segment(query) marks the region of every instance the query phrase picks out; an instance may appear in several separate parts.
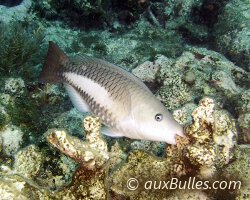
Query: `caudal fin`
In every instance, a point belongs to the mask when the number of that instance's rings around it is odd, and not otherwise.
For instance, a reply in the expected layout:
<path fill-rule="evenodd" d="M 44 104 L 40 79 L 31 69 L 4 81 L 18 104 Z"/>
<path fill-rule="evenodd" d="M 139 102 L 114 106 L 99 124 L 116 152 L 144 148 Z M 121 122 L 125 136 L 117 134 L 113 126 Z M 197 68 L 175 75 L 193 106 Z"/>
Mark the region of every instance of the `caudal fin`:
<path fill-rule="evenodd" d="M 69 60 L 64 52 L 54 43 L 50 41 L 49 43 L 49 47 L 45 61 L 43 65 L 42 71 L 40 73 L 38 80 L 38 82 L 45 83 L 59 82 L 61 81 L 60 74 L 60 69 L 63 65 L 69 61 Z"/>

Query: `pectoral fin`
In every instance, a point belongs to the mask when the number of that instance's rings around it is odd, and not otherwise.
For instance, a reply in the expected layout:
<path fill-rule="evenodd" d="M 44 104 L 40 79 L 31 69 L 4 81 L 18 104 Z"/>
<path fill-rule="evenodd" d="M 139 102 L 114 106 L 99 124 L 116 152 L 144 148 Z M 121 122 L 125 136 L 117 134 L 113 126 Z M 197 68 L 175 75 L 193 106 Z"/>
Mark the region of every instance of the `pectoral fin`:
<path fill-rule="evenodd" d="M 101 133 L 108 136 L 113 137 L 122 137 L 124 136 L 120 133 L 113 130 L 106 126 L 102 126 L 104 127 L 101 127 Z"/>
<path fill-rule="evenodd" d="M 79 93 L 70 85 L 65 83 L 64 85 L 67 92 L 73 104 L 76 109 L 82 112 L 88 112 L 90 111 L 89 107 L 85 101 L 83 99 Z"/>

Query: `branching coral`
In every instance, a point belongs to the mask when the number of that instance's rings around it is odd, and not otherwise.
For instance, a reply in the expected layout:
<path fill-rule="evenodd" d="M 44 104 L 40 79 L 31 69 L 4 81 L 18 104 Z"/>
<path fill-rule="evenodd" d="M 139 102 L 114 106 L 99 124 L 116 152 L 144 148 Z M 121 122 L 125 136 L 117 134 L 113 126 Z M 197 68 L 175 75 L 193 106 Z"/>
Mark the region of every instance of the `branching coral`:
<path fill-rule="evenodd" d="M 75 137 L 68 135 L 66 131 L 55 129 L 49 130 L 46 134 L 46 138 L 49 143 L 54 147 L 58 149 L 63 153 L 67 155 L 73 159 L 78 163 L 88 169 L 100 168 L 109 158 L 107 151 L 107 147 L 105 142 L 100 138 L 100 123 L 99 118 L 94 118 L 89 117 L 85 118 L 83 123 L 84 129 L 86 133 L 86 140 L 85 142 Z"/>
<path fill-rule="evenodd" d="M 104 184 L 105 180 L 105 170 L 103 166 L 109 158 L 106 143 L 101 139 L 100 134 L 100 123 L 99 118 L 87 117 L 83 120 L 83 125 L 86 135 L 86 141 L 83 141 L 75 137 L 68 135 L 65 131 L 59 130 L 50 130 L 45 134 L 47 140 L 50 144 L 58 149 L 63 153 L 70 157 L 80 164 L 80 166 L 76 172 L 75 172 L 71 186 L 64 189 L 55 194 L 55 197 L 58 199 L 64 198 L 65 199 L 77 199 L 81 198 L 100 199 L 105 199 L 106 193 Z"/>
<path fill-rule="evenodd" d="M 209 168 L 214 167 L 218 169 L 228 164 L 233 157 L 233 149 L 236 144 L 237 132 L 236 133 L 235 123 L 231 116 L 225 110 L 221 110 L 217 108 L 213 99 L 209 98 L 203 98 L 200 102 L 199 106 L 193 111 L 192 115 L 193 119 L 193 123 L 186 127 L 185 131 L 187 135 L 190 139 L 191 143 L 187 146 L 185 156 L 190 160 L 192 164 Z"/>

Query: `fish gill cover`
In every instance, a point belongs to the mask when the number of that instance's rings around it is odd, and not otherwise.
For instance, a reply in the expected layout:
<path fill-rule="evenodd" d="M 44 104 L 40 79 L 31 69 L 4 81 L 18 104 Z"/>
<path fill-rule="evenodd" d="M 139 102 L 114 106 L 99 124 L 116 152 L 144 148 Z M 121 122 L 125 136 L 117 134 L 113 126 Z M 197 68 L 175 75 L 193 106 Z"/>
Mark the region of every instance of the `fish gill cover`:
<path fill-rule="evenodd" d="M 96 1 L 88 0 L 24 0 L 20 1 L 0 1 L 0 178 L 0 199 L 163 199 L 249 199 L 249 121 L 250 117 L 249 62 L 249 20 L 250 6 L 249 1 L 239 0 L 190 0 L 186 1 L 154 0 L 100 0 Z M 156 142 L 148 140 L 135 140 L 127 138 L 111 138 L 100 134 L 101 120 L 87 113 L 82 113 L 74 108 L 62 84 L 42 84 L 37 82 L 47 51 L 49 41 L 53 41 L 71 58 L 84 54 L 106 60 L 119 66 L 140 78 L 172 114 L 177 122 L 185 127 L 185 137 L 177 138 L 177 145 L 170 145 L 163 142 Z M 222 186 L 229 185 L 230 181 L 241 181 L 241 188 L 209 189 L 166 189 L 164 183 L 176 178 L 183 183 L 188 181 L 194 176 L 196 181 L 220 181 Z M 128 187 L 127 182 L 136 179 L 139 183 L 138 188 Z M 131 182 L 131 186 L 136 186 L 135 182 Z"/>

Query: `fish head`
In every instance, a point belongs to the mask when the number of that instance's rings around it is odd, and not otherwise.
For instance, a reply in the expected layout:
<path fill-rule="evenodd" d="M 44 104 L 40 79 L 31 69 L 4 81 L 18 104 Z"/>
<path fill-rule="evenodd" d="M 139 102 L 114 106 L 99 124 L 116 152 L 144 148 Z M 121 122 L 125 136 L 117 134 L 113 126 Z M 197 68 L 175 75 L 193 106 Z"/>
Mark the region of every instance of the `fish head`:
<path fill-rule="evenodd" d="M 139 137 L 138 138 L 147 140 L 156 141 L 161 141 L 166 142 L 170 144 L 176 144 L 176 140 L 175 139 L 176 135 L 183 136 L 184 136 L 184 131 L 182 126 L 175 120 L 171 114 L 161 102 L 155 99 L 152 103 L 148 104 L 141 104 L 139 105 L 137 110 L 134 114 L 134 118 L 137 129 L 139 133 L 138 132 Z"/>

